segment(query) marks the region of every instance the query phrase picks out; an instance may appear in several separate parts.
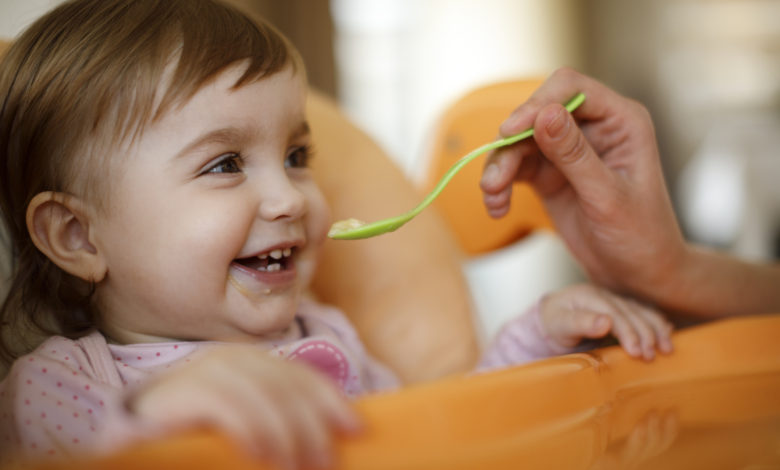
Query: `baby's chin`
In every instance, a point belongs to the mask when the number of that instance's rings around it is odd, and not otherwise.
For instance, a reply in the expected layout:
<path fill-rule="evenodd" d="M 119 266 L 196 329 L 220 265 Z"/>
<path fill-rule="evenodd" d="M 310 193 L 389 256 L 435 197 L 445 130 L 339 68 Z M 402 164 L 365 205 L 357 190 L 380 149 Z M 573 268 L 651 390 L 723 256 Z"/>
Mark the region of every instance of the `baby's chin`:
<path fill-rule="evenodd" d="M 247 289 L 233 277 L 228 276 L 228 304 L 233 311 L 230 315 L 234 318 L 242 332 L 250 336 L 255 337 L 270 335 L 287 329 L 296 316 L 301 293 L 298 286 L 289 286 L 282 289 L 267 288 L 263 289 Z"/>

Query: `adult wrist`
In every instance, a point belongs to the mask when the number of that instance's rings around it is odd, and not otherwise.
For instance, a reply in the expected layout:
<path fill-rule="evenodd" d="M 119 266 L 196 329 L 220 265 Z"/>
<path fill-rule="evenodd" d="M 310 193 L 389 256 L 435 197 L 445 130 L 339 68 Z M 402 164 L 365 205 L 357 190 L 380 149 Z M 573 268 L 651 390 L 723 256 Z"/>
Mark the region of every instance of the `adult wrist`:
<path fill-rule="evenodd" d="M 699 283 L 700 272 L 704 264 L 703 253 L 694 246 L 683 242 L 676 250 L 669 251 L 663 260 L 659 260 L 655 269 L 645 278 L 637 277 L 640 281 L 635 290 L 645 301 L 668 311 L 681 312 L 689 310 L 689 304 L 691 289 Z"/>
<path fill-rule="evenodd" d="M 678 254 L 674 263 L 663 280 L 662 288 L 658 289 L 657 298 L 653 300 L 655 304 L 674 311 L 687 310 L 687 305 L 686 298 L 690 293 L 691 286 L 696 284 L 697 272 L 701 267 L 701 253 L 693 246 L 686 244 Z"/>

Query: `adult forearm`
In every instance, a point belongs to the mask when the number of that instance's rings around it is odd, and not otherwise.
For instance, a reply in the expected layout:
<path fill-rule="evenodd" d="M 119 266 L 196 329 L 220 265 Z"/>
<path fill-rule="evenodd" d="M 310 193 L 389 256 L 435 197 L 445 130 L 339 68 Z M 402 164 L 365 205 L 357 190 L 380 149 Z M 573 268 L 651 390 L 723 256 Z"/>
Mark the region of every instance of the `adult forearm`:
<path fill-rule="evenodd" d="M 780 313 L 780 263 L 754 263 L 701 247 L 690 245 L 677 269 L 668 276 L 663 287 L 655 292 L 646 292 L 650 300 L 668 310 L 703 318 L 707 318 L 768 313 Z"/>

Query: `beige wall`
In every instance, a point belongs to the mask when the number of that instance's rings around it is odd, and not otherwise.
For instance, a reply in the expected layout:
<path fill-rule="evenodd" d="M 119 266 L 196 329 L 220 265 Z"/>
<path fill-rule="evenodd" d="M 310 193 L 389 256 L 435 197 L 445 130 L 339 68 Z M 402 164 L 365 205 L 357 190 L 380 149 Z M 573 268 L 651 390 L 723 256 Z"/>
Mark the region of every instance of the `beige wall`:
<path fill-rule="evenodd" d="M 335 73 L 334 69 L 332 40 L 333 28 L 329 10 L 329 0 L 227 0 L 231 3 L 248 12 L 262 16 L 279 29 L 290 39 L 300 52 L 306 65 L 310 84 L 334 98 L 336 94 Z"/>
<path fill-rule="evenodd" d="M 641 101 L 649 108 L 654 120 L 668 182 L 684 228 L 689 237 L 747 257 L 776 259 L 780 254 L 780 201 L 774 181 L 780 173 L 780 160 L 776 155 L 780 102 L 780 0 L 657 0 L 651 1 L 587 0 L 586 33 L 586 70 L 619 91 Z"/>
<path fill-rule="evenodd" d="M 413 178 L 421 167 L 428 132 L 445 107 L 469 90 L 488 83 L 509 79 L 545 76 L 561 65 L 581 66 L 581 0 L 331 0 L 336 33 L 335 54 L 339 76 L 339 96 L 347 112 L 384 147 Z"/>
<path fill-rule="evenodd" d="M 19 34 L 26 26 L 55 5 L 59 4 L 63 0 L 2 0 L 0 3 L 0 37 L 5 38 L 12 38 Z"/>

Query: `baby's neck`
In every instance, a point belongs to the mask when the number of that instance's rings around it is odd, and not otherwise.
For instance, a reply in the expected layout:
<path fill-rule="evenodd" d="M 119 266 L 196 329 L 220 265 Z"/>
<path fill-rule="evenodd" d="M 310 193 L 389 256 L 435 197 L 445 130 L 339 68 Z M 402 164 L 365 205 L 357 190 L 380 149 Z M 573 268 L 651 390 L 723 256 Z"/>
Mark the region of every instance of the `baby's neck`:
<path fill-rule="evenodd" d="M 247 342 L 246 338 L 237 339 L 225 338 L 179 338 L 153 335 L 122 330 L 123 331 L 116 331 L 108 326 L 104 326 L 97 329 L 104 337 L 108 344 L 121 345 L 147 343 L 174 343 L 196 341 L 239 342 Z M 293 321 L 284 329 L 255 338 L 257 340 L 279 340 L 286 339 L 293 337 L 297 339 L 309 336 L 308 330 L 302 318 L 297 315 Z"/>

